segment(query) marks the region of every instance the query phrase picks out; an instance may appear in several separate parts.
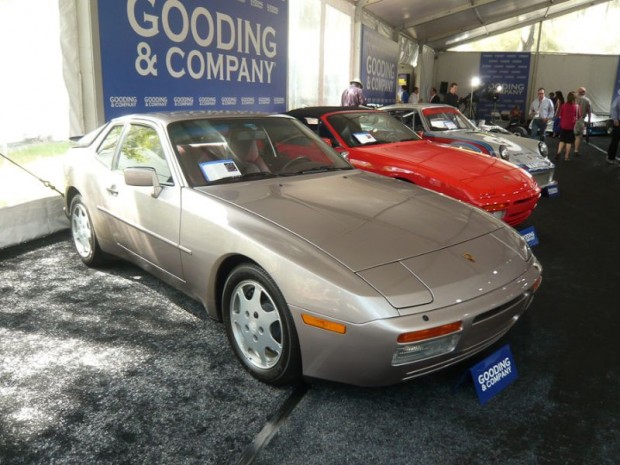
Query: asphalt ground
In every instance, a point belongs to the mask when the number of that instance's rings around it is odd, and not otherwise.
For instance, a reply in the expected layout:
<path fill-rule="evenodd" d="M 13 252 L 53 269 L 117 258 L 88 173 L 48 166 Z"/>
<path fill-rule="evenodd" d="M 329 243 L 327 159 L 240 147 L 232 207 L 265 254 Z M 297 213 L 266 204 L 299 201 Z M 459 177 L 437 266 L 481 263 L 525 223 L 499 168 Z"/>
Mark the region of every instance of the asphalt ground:
<path fill-rule="evenodd" d="M 517 229 L 534 226 L 539 242 L 533 249 L 544 266 L 544 280 L 531 307 L 504 339 L 484 353 L 449 369 L 392 387 L 372 389 L 315 381 L 299 387 L 273 388 L 256 381 L 242 369 L 227 344 L 222 324 L 208 319 L 200 305 L 129 264 L 118 262 L 97 270 L 82 266 L 65 232 L 0 251 L 0 464 L 255 464 L 259 465 L 394 464 L 526 464 L 601 465 L 618 463 L 620 455 L 620 367 L 617 344 L 619 332 L 619 283 L 620 167 L 605 164 L 606 137 L 596 137 L 582 148 L 582 156 L 558 163 L 559 196 L 542 198 L 531 218 Z M 468 369 L 503 344 L 511 347 L 519 378 L 484 405 L 479 402 Z M 548 140 L 553 151 L 558 142 Z"/>

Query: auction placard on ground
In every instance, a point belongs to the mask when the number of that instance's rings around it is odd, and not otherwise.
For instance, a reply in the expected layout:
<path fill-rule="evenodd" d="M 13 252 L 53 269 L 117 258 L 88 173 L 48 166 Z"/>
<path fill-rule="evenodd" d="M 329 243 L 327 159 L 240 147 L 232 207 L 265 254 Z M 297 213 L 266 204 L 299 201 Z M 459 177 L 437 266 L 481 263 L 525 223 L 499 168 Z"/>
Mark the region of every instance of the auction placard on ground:
<path fill-rule="evenodd" d="M 212 0 L 208 2 L 193 0 L 99 0 L 98 5 L 104 108 L 106 120 L 124 114 L 138 112 L 192 110 L 277 112 L 286 111 L 286 99 L 288 20 L 288 0 Z"/>
<path fill-rule="evenodd" d="M 470 369 L 474 384 L 480 403 L 484 404 L 518 378 L 516 366 L 509 345 L 505 345 L 498 350 Z"/>

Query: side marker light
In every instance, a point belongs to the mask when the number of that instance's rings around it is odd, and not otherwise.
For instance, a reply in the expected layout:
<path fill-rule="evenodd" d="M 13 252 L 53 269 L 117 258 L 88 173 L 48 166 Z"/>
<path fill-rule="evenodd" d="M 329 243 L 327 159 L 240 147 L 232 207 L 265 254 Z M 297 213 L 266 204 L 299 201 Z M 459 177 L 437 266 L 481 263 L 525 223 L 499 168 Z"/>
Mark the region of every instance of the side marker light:
<path fill-rule="evenodd" d="M 346 334 L 346 327 L 345 325 L 306 314 L 302 314 L 302 319 L 305 324 L 325 330 L 341 334 Z"/>

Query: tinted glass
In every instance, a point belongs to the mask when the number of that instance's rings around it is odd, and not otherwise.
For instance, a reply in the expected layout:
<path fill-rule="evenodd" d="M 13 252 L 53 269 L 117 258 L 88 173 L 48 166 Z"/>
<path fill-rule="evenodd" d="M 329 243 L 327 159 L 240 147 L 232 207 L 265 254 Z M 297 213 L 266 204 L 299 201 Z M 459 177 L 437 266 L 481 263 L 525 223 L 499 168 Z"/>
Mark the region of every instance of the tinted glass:
<path fill-rule="evenodd" d="M 300 175 L 338 169 L 351 169 L 350 165 L 310 131 L 294 119 L 269 117 L 259 118 L 246 118 L 196 119 L 172 123 L 168 129 L 171 142 L 176 151 L 182 169 L 189 183 L 195 187 L 212 183 L 232 182 L 278 176 Z"/>
<path fill-rule="evenodd" d="M 412 130 L 396 119 L 384 112 L 378 111 L 372 112 L 354 112 L 338 113 L 328 117 L 328 122 L 336 131 L 349 147 L 354 147 L 365 145 L 390 143 L 415 140 L 420 139 Z"/>

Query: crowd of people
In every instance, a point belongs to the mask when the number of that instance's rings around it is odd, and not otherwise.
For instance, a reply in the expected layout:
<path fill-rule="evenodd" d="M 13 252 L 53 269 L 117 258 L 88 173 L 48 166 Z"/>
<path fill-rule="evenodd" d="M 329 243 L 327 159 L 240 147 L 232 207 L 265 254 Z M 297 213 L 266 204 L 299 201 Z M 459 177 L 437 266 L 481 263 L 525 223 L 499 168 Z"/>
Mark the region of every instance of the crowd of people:
<path fill-rule="evenodd" d="M 547 97 L 545 88 L 541 87 L 537 90 L 537 96 L 530 105 L 529 116 L 531 120 L 530 128 L 530 138 L 544 140 L 549 121 L 553 122 L 553 128 L 552 137 L 557 137 L 559 142 L 555 160 L 569 161 L 574 145 L 574 156 L 578 157 L 584 134 L 591 123 L 592 113 L 592 105 L 590 99 L 586 96 L 587 90 L 582 86 L 575 91 L 569 91 L 565 99 L 562 91 L 551 92 Z M 616 156 L 620 139 L 620 91 L 613 101 L 611 109 L 611 117 L 613 124 L 611 138 L 607 153 L 607 163 L 612 164 L 619 162 L 620 158 Z M 357 78 L 353 78 L 341 98 L 341 106 L 358 106 L 367 104 L 367 100 L 364 95 L 362 82 Z M 414 86 L 410 94 L 406 85 L 402 85 L 397 96 L 398 103 L 422 103 L 419 94 L 419 87 Z M 452 82 L 445 96 L 443 103 L 459 108 L 458 86 L 457 82 Z M 432 87 L 427 102 L 434 103 L 442 103 L 435 87 Z M 511 118 L 521 118 L 520 108 L 516 107 L 511 110 Z"/>
<path fill-rule="evenodd" d="M 543 138 L 544 132 L 540 134 L 533 128 L 545 126 L 550 119 L 553 121 L 553 128 L 552 137 L 557 137 L 559 141 L 558 148 L 555 159 L 569 161 L 572 148 L 574 144 L 574 156 L 580 156 L 580 149 L 584 135 L 592 123 L 592 105 L 590 99 L 586 96 L 587 92 L 586 88 L 582 86 L 575 91 L 569 91 L 565 99 L 562 91 L 551 92 L 547 99 L 544 88 L 538 89 L 538 98 L 533 101 L 529 111 L 532 119 L 532 138 Z M 611 108 L 612 131 L 610 143 L 608 147 L 606 162 L 610 164 L 618 163 L 617 153 L 620 136 L 620 94 L 614 98 Z M 553 109 L 552 117 L 548 109 L 551 105 Z"/>

